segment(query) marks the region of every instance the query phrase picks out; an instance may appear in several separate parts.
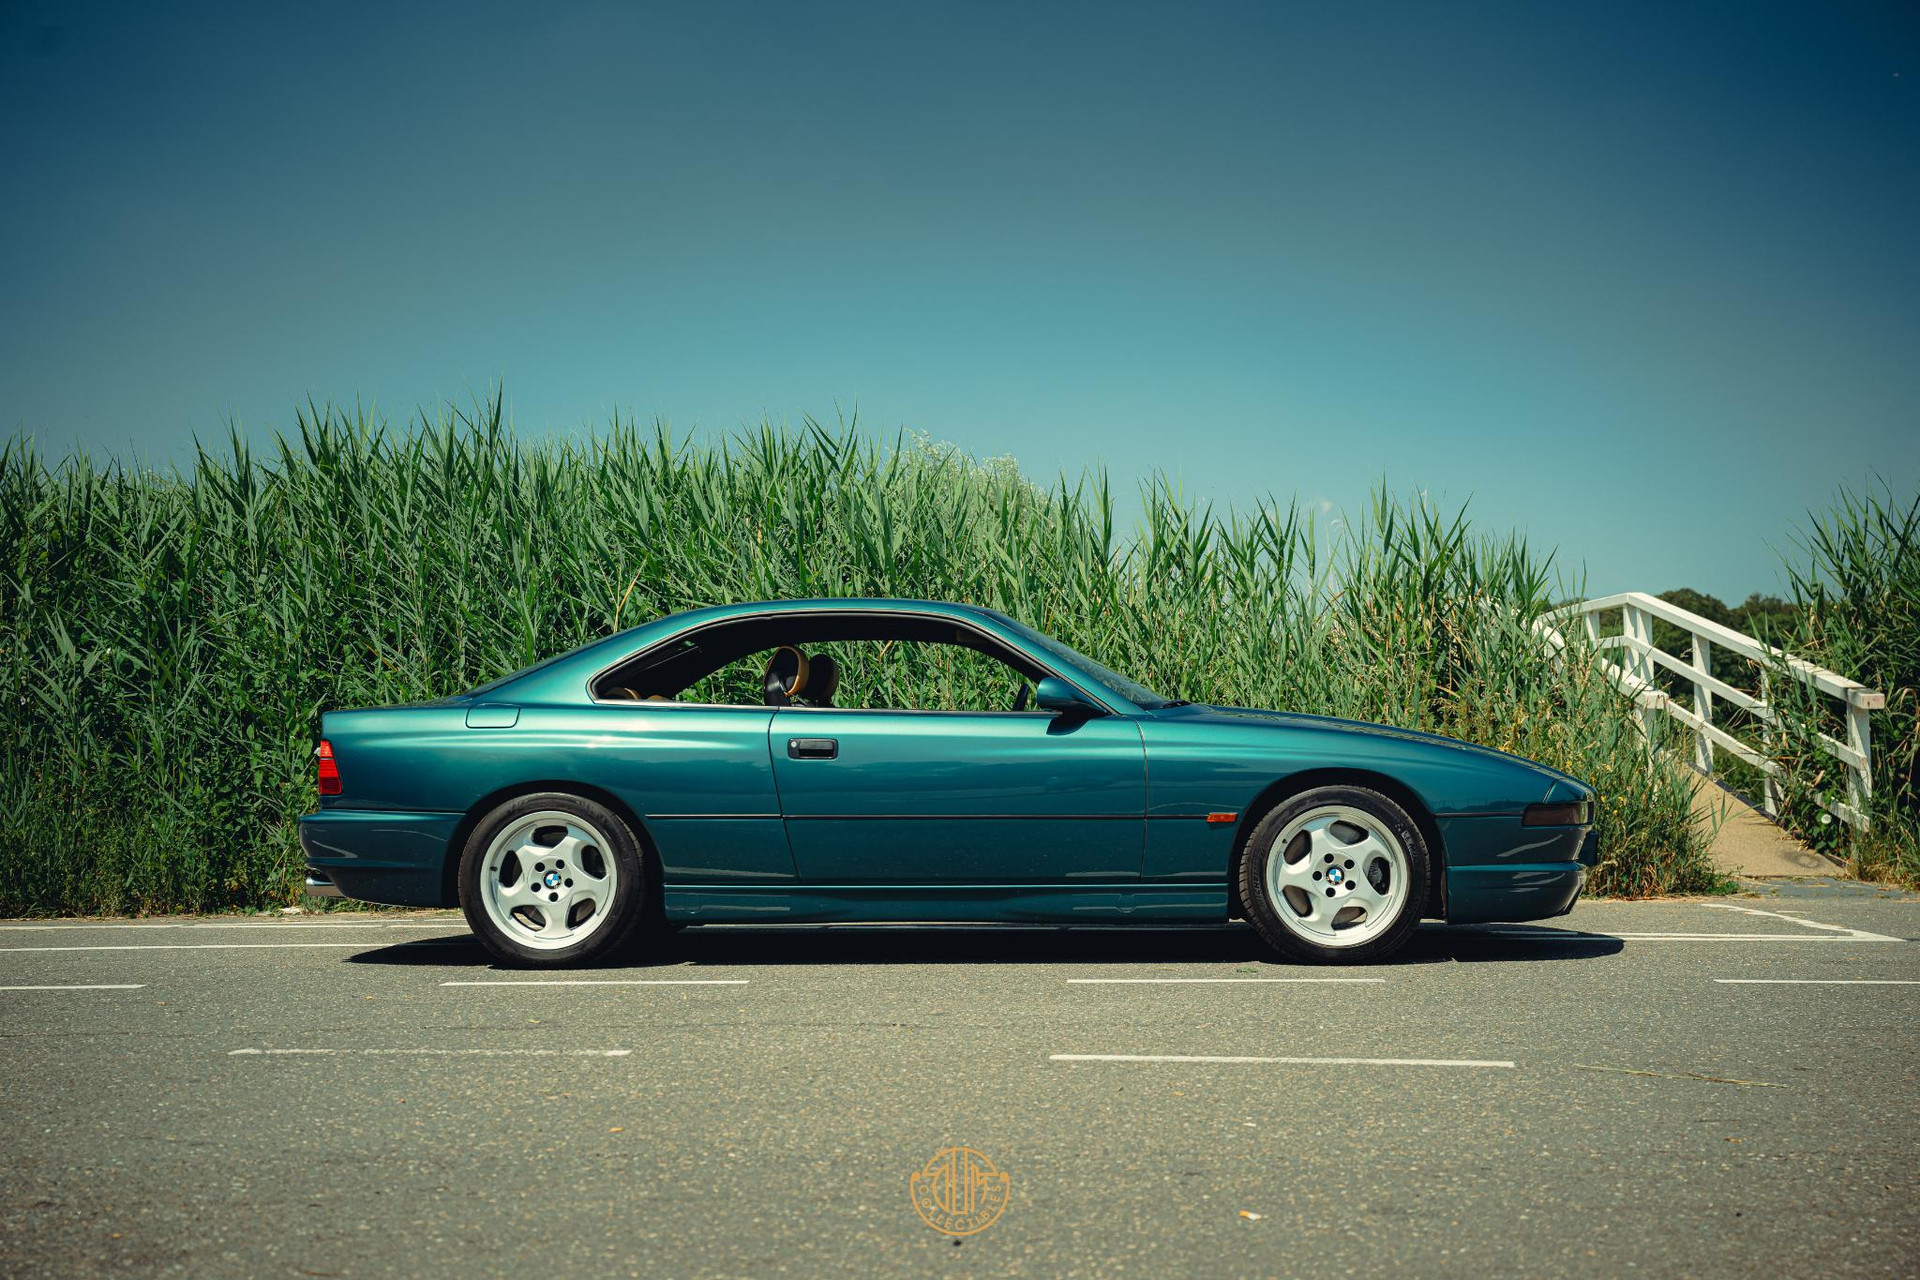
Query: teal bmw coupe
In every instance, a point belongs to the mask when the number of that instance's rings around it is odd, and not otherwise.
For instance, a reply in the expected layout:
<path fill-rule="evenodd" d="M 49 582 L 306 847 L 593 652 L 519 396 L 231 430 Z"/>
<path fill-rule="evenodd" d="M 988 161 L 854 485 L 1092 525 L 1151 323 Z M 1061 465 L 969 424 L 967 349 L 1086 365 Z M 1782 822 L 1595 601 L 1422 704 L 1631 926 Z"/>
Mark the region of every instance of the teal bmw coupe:
<path fill-rule="evenodd" d="M 1282 956 L 1313 962 L 1379 961 L 1403 944 L 1420 920 L 1519 922 L 1569 911 L 1597 857 L 1591 788 L 1544 765 L 1442 737 L 1365 723 L 1168 699 L 1004 614 L 975 606 L 883 598 L 743 603 L 680 613 L 585 646 L 459 696 L 431 703 L 326 713 L 317 750 L 320 808 L 300 821 L 309 892 L 411 906 L 461 905 L 474 933 L 503 962 L 540 967 L 593 962 L 645 932 L 711 922 L 1219 922 L 1242 917 Z"/>

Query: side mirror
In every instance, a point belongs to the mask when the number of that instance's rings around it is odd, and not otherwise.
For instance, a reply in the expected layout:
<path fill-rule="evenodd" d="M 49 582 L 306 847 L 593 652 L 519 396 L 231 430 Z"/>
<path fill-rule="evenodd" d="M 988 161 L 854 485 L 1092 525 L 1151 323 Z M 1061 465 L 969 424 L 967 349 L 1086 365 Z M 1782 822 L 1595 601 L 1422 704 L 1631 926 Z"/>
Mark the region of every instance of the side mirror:
<path fill-rule="evenodd" d="M 1055 676 L 1046 676 L 1039 681 L 1035 689 L 1035 703 L 1038 708 L 1068 717 L 1089 718 L 1106 714 L 1105 710 L 1091 701 L 1065 680 Z"/>

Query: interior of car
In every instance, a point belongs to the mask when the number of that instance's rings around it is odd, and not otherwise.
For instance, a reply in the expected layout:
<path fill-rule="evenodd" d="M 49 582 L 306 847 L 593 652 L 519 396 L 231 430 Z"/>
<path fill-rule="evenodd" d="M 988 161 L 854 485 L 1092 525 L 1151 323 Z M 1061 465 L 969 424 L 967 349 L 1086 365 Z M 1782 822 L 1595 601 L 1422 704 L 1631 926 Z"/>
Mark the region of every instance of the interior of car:
<path fill-rule="evenodd" d="M 944 619 L 889 614 L 778 614 L 716 623 L 651 648 L 600 676 L 592 694 L 601 701 L 675 701 L 708 704 L 976 711 L 1025 711 L 1031 705 L 1032 687 L 1047 671 L 984 632 Z"/>

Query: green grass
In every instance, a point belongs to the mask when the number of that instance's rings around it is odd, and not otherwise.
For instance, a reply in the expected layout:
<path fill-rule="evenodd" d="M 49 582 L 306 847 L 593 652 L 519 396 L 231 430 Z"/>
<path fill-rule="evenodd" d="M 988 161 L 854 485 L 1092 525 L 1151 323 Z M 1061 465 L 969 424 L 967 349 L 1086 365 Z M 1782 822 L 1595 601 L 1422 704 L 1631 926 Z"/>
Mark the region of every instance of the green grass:
<path fill-rule="evenodd" d="M 1438 731 L 1537 758 L 1590 781 L 1603 793 L 1600 891 L 1635 895 L 1715 886 L 1679 763 L 1649 756 L 1622 701 L 1578 658 L 1561 665 L 1542 652 L 1528 625 L 1548 605 L 1551 559 L 1510 536 L 1480 536 L 1461 513 L 1379 495 L 1361 521 L 1331 530 L 1290 505 L 1222 512 L 1182 500 L 1165 480 L 1148 482 L 1138 529 L 1120 530 L 1104 478 L 1037 487 L 1005 460 L 981 461 L 913 439 L 877 444 L 851 428 L 753 431 L 709 447 L 620 421 L 586 442 L 520 442 L 503 423 L 498 399 L 467 414 L 448 408 L 402 432 L 331 407 L 309 407 L 296 434 L 257 454 L 237 439 L 175 473 L 77 459 L 50 466 L 18 442 L 0 450 L 1 645 L 0 914 L 211 909 L 292 901 L 299 878 L 293 819 L 313 805 L 310 755 L 321 709 L 438 697 L 662 613 L 715 602 L 788 596 L 900 595 L 972 601 L 1005 610 L 1165 692 L 1202 700 L 1328 713 Z"/>

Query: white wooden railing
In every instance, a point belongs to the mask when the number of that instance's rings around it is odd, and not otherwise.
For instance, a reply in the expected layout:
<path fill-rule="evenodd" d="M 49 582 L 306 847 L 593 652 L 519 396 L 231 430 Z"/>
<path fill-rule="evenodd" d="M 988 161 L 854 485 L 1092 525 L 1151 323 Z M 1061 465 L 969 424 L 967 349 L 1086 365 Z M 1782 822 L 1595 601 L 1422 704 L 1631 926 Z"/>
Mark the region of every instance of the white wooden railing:
<path fill-rule="evenodd" d="M 1776 714 L 1768 699 L 1772 674 L 1782 671 L 1842 705 L 1846 742 L 1819 733 L 1820 745 L 1848 769 L 1848 800 L 1823 805 L 1835 816 L 1861 830 L 1867 829 L 1871 781 L 1870 711 L 1884 707 L 1885 695 L 1646 593 L 1629 592 L 1581 602 L 1551 612 L 1536 623 L 1536 629 L 1554 650 L 1565 653 L 1569 646 L 1562 628 L 1579 622 L 1602 670 L 1640 709 L 1643 727 L 1650 741 L 1659 716 L 1665 714 L 1692 731 L 1695 766 L 1711 777 L 1717 746 L 1765 774 L 1764 807 L 1769 814 L 1778 814 L 1780 765 L 1769 756 L 1768 742 L 1746 743 L 1713 721 L 1716 698 L 1744 710 L 1759 724 L 1762 739 L 1772 740 Z M 1758 670 L 1758 698 L 1713 675 L 1716 649 L 1754 663 Z M 1652 623 L 1657 617 L 1691 636 L 1690 659 L 1677 658 L 1652 644 Z M 1654 683 L 1654 666 L 1663 666 L 1692 684 L 1691 707 L 1684 705 Z M 1621 633 L 1602 636 L 1604 615 L 1619 613 Z M 1624 651 L 1618 664 L 1606 656 L 1612 650 Z"/>

